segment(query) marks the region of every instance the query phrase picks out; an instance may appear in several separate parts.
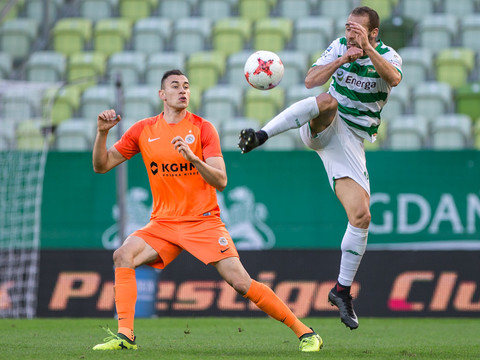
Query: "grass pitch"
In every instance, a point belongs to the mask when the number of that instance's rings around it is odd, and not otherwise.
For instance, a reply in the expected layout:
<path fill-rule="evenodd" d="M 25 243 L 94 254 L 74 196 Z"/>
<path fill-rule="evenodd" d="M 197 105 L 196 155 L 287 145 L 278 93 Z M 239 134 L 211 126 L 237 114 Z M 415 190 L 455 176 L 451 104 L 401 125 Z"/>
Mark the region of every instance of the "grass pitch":
<path fill-rule="evenodd" d="M 315 329 L 324 339 L 324 348 L 318 353 L 299 353 L 296 336 L 284 325 L 267 318 L 177 318 L 137 319 L 135 323 L 139 349 L 135 351 L 92 351 L 91 347 L 102 341 L 106 334 L 100 327 L 107 325 L 116 332 L 116 321 L 112 319 L 38 319 L 30 320 L 0 319 L 0 359 L 18 360 L 109 359 L 217 359 L 311 359 L 315 358 L 330 359 L 460 359 L 480 359 L 480 319 L 456 319 L 406 318 L 397 319 L 361 318 L 359 329 L 350 332 L 337 318 L 308 318 L 303 321 Z"/>

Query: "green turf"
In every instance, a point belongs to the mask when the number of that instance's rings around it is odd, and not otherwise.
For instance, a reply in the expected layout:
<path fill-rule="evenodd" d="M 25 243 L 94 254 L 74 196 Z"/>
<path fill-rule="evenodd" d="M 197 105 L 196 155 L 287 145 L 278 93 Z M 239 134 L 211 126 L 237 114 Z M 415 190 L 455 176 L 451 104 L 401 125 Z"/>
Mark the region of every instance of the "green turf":
<path fill-rule="evenodd" d="M 99 326 L 109 325 L 112 330 L 116 331 L 116 321 L 112 319 L 38 319 L 30 320 L 0 319 L 0 359 L 16 360 L 65 359 L 233 359 L 308 359 L 312 358 L 333 359 L 480 359 L 480 319 L 430 319 L 416 318 L 396 319 L 362 318 L 358 330 L 350 331 L 336 318 L 308 318 L 303 321 L 315 329 L 324 339 L 324 348 L 318 353 L 301 354 L 298 350 L 298 341 L 293 333 L 282 324 L 267 318 L 162 318 L 158 319 L 137 319 L 135 324 L 139 351 L 116 351 L 98 352 L 90 349 L 107 335 Z"/>

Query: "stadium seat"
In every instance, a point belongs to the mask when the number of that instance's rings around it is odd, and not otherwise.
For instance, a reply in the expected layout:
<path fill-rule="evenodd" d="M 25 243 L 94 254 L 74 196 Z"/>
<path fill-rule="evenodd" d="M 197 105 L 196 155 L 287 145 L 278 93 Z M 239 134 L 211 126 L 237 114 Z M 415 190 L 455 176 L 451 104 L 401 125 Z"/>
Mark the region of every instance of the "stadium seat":
<path fill-rule="evenodd" d="M 294 28 L 294 42 L 296 50 L 305 52 L 309 54 L 319 51 L 324 51 L 333 39 L 334 20 L 332 18 L 321 16 L 311 16 L 296 20 Z"/>
<path fill-rule="evenodd" d="M 14 3 L 13 3 L 11 7 L 5 15 L 5 17 L 1 20 L 5 21 L 18 18 L 20 13 L 22 12 L 24 6 L 24 2 L 23 1 L 19 1 Z M 4 9 L 6 6 L 10 1 L 11 0 L 0 0 L 0 9 Z"/>
<path fill-rule="evenodd" d="M 26 17 L 36 20 L 39 24 L 44 23 L 51 25 L 56 19 L 59 9 L 63 4 L 63 0 L 48 0 L 48 6 L 47 17 L 44 16 L 44 8 L 45 0 L 29 0 L 25 2 L 25 13 Z"/>
<path fill-rule="evenodd" d="M 44 117 L 53 125 L 57 125 L 69 118 L 73 117 L 74 114 L 79 108 L 81 100 L 82 87 L 77 85 L 67 85 L 61 88 L 55 87 L 50 88 L 44 93 L 43 100 Z"/>
<path fill-rule="evenodd" d="M 202 92 L 202 88 L 199 88 L 194 85 L 191 85 L 190 88 L 191 91 L 190 96 L 190 101 L 187 110 L 194 113 L 199 113 L 201 109 L 202 103 L 202 97 L 203 93 Z"/>
<path fill-rule="evenodd" d="M 38 34 L 38 24 L 36 20 L 27 18 L 18 18 L 4 21 L 0 28 L 1 41 L 0 50 L 7 53 L 12 57 L 14 61 L 20 60 L 26 57 L 32 49 L 32 46 Z"/>
<path fill-rule="evenodd" d="M 128 19 L 132 21 L 136 21 L 142 18 L 145 18 L 151 15 L 153 11 L 158 5 L 159 0 L 119 0 L 119 15 L 120 17 Z"/>
<path fill-rule="evenodd" d="M 5 52 L 0 52 L 0 79 L 8 79 L 10 76 L 12 72 L 13 67 L 13 63 L 12 56 L 9 54 Z"/>
<path fill-rule="evenodd" d="M 226 76 L 227 80 L 230 85 L 239 86 L 245 89 L 251 88 L 245 78 L 244 67 L 245 63 L 248 58 L 253 52 L 249 50 L 244 50 L 237 53 L 234 53 L 229 56 L 227 60 Z"/>
<path fill-rule="evenodd" d="M 410 87 L 402 82 L 397 86 L 392 88 L 391 92 L 388 99 L 387 104 L 383 108 L 381 113 L 381 117 L 387 119 L 392 119 L 406 113 L 408 106 L 410 106 Z"/>
<path fill-rule="evenodd" d="M 480 150 L 480 118 L 476 120 L 474 127 L 474 145 L 475 149 Z"/>
<path fill-rule="evenodd" d="M 410 45 L 412 41 L 413 36 L 415 27 L 415 21 L 412 19 L 396 15 L 381 21 L 379 30 L 380 38 L 385 44 L 393 48 L 398 51 L 399 49 Z"/>
<path fill-rule="evenodd" d="M 121 80 L 123 85 L 126 86 L 143 82 L 143 80 L 146 68 L 146 55 L 140 52 L 126 51 L 115 53 L 108 59 L 108 71 L 110 79 L 113 84 L 117 79 L 117 75 L 121 74 Z"/>
<path fill-rule="evenodd" d="M 214 50 L 221 51 L 228 55 L 242 50 L 251 37 L 251 30 L 252 24 L 249 19 L 238 17 L 231 17 L 218 20 L 214 25 L 212 33 L 212 44 Z"/>
<path fill-rule="evenodd" d="M 275 2 L 274 0 L 239 0 L 238 7 L 238 12 L 240 17 L 249 19 L 250 20 L 255 21 L 260 19 L 264 19 L 269 17 L 271 9 Z"/>
<path fill-rule="evenodd" d="M 205 118 L 214 124 L 217 129 L 219 129 L 223 121 L 228 121 L 236 116 L 240 112 L 240 108 L 243 104 L 243 90 L 239 87 L 228 85 L 217 85 L 206 90 L 203 94 L 202 109 L 202 113 Z"/>
<path fill-rule="evenodd" d="M 345 26 L 347 19 L 347 17 L 343 17 L 345 18 L 334 18 L 334 31 L 333 38 L 332 40 L 339 37 L 344 37 L 346 34 Z"/>
<path fill-rule="evenodd" d="M 304 99 L 312 96 L 316 96 L 323 92 L 320 88 L 316 88 L 308 89 L 302 84 L 298 84 L 288 87 L 286 90 L 285 106 L 288 107 L 294 103 Z"/>
<path fill-rule="evenodd" d="M 247 128 L 252 128 L 258 131 L 259 123 L 255 119 L 242 117 L 237 117 L 223 122 L 219 132 L 220 136 L 221 146 L 223 150 L 234 150 L 239 151 L 238 145 L 239 139 L 239 135 L 241 130 Z M 259 150 L 263 148 L 264 147 L 260 147 Z"/>
<path fill-rule="evenodd" d="M 112 17 L 114 15 L 118 0 L 82 0 L 80 6 L 80 15 L 82 18 L 86 18 L 94 22 L 103 19 Z"/>
<path fill-rule="evenodd" d="M 428 82 L 420 83 L 412 89 L 413 110 L 415 114 L 425 116 L 431 122 L 439 116 L 452 111 L 453 103 L 453 91 L 449 84 L 432 81 Z"/>
<path fill-rule="evenodd" d="M 123 118 L 127 119 L 136 120 L 154 116 L 161 112 L 161 109 L 163 104 L 160 99 L 158 94 L 159 86 L 145 85 L 138 85 L 127 87 L 124 92 L 124 101 Z"/>
<path fill-rule="evenodd" d="M 92 33 L 92 21 L 85 18 L 62 18 L 56 22 L 52 30 L 53 44 L 53 50 L 60 52 L 68 56 L 79 52 L 83 51 L 91 39 Z"/>
<path fill-rule="evenodd" d="M 285 91 L 282 87 L 277 87 L 268 91 L 262 91 L 252 88 L 248 89 L 245 94 L 244 101 L 244 116 L 250 118 L 255 119 L 263 126 L 266 122 L 270 120 L 282 110 L 283 110 L 285 101 Z"/>
<path fill-rule="evenodd" d="M 464 17 L 460 17 L 460 41 L 462 46 L 473 49 L 478 53 L 480 53 L 480 41 L 478 41 L 480 38 L 480 14 L 472 14 Z"/>
<path fill-rule="evenodd" d="M 57 126 L 55 132 L 55 149 L 59 151 L 92 151 L 96 128 L 96 122 L 92 119 L 83 119 L 71 118 L 66 120 Z"/>
<path fill-rule="evenodd" d="M 132 41 L 133 49 L 136 51 L 142 52 L 146 54 L 151 54 L 163 51 L 166 47 L 170 40 L 172 32 L 172 22 L 170 19 L 157 17 L 147 17 L 139 20 L 135 22 L 133 30 L 133 37 Z"/>
<path fill-rule="evenodd" d="M 191 15 L 194 4 L 191 0 L 161 0 L 159 6 L 159 14 L 161 17 L 165 17 L 173 19 L 177 19 L 190 17 Z"/>
<path fill-rule="evenodd" d="M 342 18 L 346 19 L 341 21 L 345 21 L 352 10 L 354 8 L 352 0 L 321 0 L 319 3 L 319 9 L 320 15 L 336 19 L 337 18 Z"/>
<path fill-rule="evenodd" d="M 223 74 L 225 70 L 226 57 L 222 52 L 212 51 L 205 51 L 203 52 L 197 52 L 191 55 L 190 56 L 187 61 L 187 75 L 190 81 L 189 83 L 202 91 L 217 84 L 218 81 Z"/>
<path fill-rule="evenodd" d="M 393 150 L 419 150 L 426 147 L 428 139 L 428 119 L 421 115 L 402 115 L 392 119 L 388 123 L 388 140 L 389 148 Z"/>
<path fill-rule="evenodd" d="M 64 80 L 66 71 L 67 57 L 62 53 L 51 51 L 37 51 L 32 53 L 26 65 L 27 72 L 26 77 L 28 81 L 45 82 L 56 82 Z"/>
<path fill-rule="evenodd" d="M 304 84 L 304 80 L 307 73 L 311 65 L 309 62 L 308 56 L 306 53 L 299 51 L 285 50 L 277 53 L 281 60 L 284 65 L 284 75 L 280 84 L 281 87 L 287 88 L 291 86 L 300 84 Z"/>
<path fill-rule="evenodd" d="M 263 150 L 274 151 L 291 151 L 300 148 L 304 147 L 303 143 L 301 140 L 298 129 L 293 129 L 277 135 L 268 139 L 263 146 Z"/>
<path fill-rule="evenodd" d="M 202 0 L 199 4 L 199 14 L 201 17 L 205 17 L 215 21 L 228 17 L 232 16 L 234 10 L 233 10 L 236 5 L 238 0 Z"/>
<path fill-rule="evenodd" d="M 45 142 L 45 138 L 42 134 L 42 127 L 44 123 L 42 118 L 36 118 L 34 119 L 28 119 L 20 122 L 16 129 L 16 139 L 17 149 L 22 150 L 43 150 Z"/>
<path fill-rule="evenodd" d="M 480 119 L 480 82 L 473 83 L 467 84 L 457 89 L 455 94 L 456 106 L 457 112 L 468 115 L 473 120 Z"/>
<path fill-rule="evenodd" d="M 269 50 L 275 52 L 283 50 L 292 37 L 293 33 L 293 20 L 286 18 L 281 18 L 278 17 L 274 18 L 268 18 L 257 20 L 255 23 L 255 27 L 253 35 L 253 46 L 255 50 Z"/>
<path fill-rule="evenodd" d="M 278 12 L 279 16 L 282 17 L 289 18 L 295 21 L 310 16 L 312 11 L 312 0 L 279 0 L 279 3 L 277 4 Z"/>
<path fill-rule="evenodd" d="M 433 56 L 433 52 L 427 48 L 411 46 L 399 49 L 398 52 L 402 59 L 402 72 L 403 74 L 402 83 L 411 87 L 428 80 L 434 75 L 430 73 L 434 67 Z"/>
<path fill-rule="evenodd" d="M 418 22 L 422 20 L 426 16 L 432 14 L 435 10 L 435 6 L 436 0 L 402 0 L 400 4 L 401 10 L 401 14 L 406 17 L 410 18 Z"/>
<path fill-rule="evenodd" d="M 432 149 L 445 149 L 452 150 L 456 149 L 458 150 L 470 147 L 472 139 L 472 123 L 469 116 L 462 114 L 447 114 L 436 118 L 431 124 L 432 128 Z"/>
<path fill-rule="evenodd" d="M 361 2 L 359 6 L 367 6 L 371 8 L 375 9 L 381 19 L 386 19 L 390 17 L 391 17 L 393 11 L 394 5 L 394 1 L 390 0 L 361 0 Z"/>
<path fill-rule="evenodd" d="M 437 54 L 436 61 L 436 77 L 437 81 L 448 83 L 454 90 L 466 84 L 468 80 L 470 72 L 474 69 L 475 63 L 475 53 L 473 49 L 456 47 L 442 50 Z"/>
<path fill-rule="evenodd" d="M 112 18 L 110 19 L 102 19 L 97 22 L 94 29 L 94 52 L 104 53 L 107 57 L 117 52 L 123 51 L 126 43 L 130 40 L 132 31 L 132 24 L 131 20 L 124 18 Z"/>
<path fill-rule="evenodd" d="M 460 18 L 466 16 L 466 15 L 475 13 L 477 0 L 443 0 L 443 5 L 444 9 L 443 9 L 445 13 L 454 15 L 460 17 Z"/>
<path fill-rule="evenodd" d="M 106 67 L 106 61 L 107 57 L 104 53 L 92 52 L 85 52 L 77 53 L 70 56 L 67 75 L 68 82 L 73 82 L 83 84 L 84 88 L 97 83 L 105 75 Z"/>
<path fill-rule="evenodd" d="M 163 53 L 158 53 L 152 54 L 148 57 L 146 66 L 145 79 L 146 83 L 149 84 L 154 85 L 160 88 L 160 82 L 164 73 L 169 70 L 174 69 L 178 69 L 186 73 L 185 58 L 186 58 L 184 54 L 179 52 L 165 52 Z"/>
<path fill-rule="evenodd" d="M 83 117 L 89 119 L 96 119 L 98 114 L 103 111 L 108 109 L 112 109 L 116 107 L 116 88 L 112 85 L 96 85 L 88 88 L 84 91 L 81 97 L 81 112 Z"/>
<path fill-rule="evenodd" d="M 457 17 L 450 14 L 435 14 L 422 16 L 422 18 L 419 22 L 418 33 L 419 41 L 419 45 L 430 49 L 435 53 L 453 45 L 454 36 L 458 33 L 459 29 Z"/>
<path fill-rule="evenodd" d="M 185 53 L 188 56 L 195 52 L 203 51 L 207 46 L 211 39 L 212 24 L 210 18 L 195 18 L 182 18 L 175 22 L 172 41 L 174 51 Z"/>
<path fill-rule="evenodd" d="M 1 102 L 0 107 L 1 113 L 0 118 L 10 118 L 16 120 L 21 120 L 33 117 L 38 116 L 41 102 L 41 94 L 17 88 L 15 88 L 8 91 L 4 92 L 0 98 Z"/>

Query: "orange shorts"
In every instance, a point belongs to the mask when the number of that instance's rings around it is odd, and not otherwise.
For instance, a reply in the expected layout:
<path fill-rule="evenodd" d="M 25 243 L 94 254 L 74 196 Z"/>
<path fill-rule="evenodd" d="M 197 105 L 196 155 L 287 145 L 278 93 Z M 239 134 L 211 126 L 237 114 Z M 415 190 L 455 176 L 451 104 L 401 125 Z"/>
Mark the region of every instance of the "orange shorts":
<path fill-rule="evenodd" d="M 199 220 L 187 221 L 176 220 L 160 221 L 151 221 L 144 227 L 131 234 L 133 236 L 137 236 L 141 238 L 147 243 L 158 253 L 159 257 L 155 262 L 147 264 L 153 267 L 163 269 L 179 255 L 184 249 L 201 261 L 206 264 L 214 262 L 230 257 L 237 257 L 239 256 L 233 241 L 224 224 L 218 216 L 210 216 Z"/>

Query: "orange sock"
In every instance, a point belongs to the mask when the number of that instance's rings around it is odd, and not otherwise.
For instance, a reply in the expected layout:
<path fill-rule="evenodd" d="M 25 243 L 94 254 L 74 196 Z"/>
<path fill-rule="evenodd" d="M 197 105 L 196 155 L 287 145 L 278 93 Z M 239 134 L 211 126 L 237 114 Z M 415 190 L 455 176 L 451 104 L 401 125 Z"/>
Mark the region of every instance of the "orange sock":
<path fill-rule="evenodd" d="M 115 301 L 118 318 L 118 331 L 132 340 L 134 340 L 133 330 L 134 328 L 134 323 L 135 305 L 137 297 L 137 288 L 136 283 L 135 270 L 130 268 L 115 268 Z"/>
<path fill-rule="evenodd" d="M 312 330 L 305 325 L 299 320 L 282 300 L 267 286 L 254 280 L 253 279 L 251 285 L 248 291 L 244 296 L 256 304 L 260 309 L 273 318 L 284 323 L 286 325 L 299 337 L 307 333 L 313 332 Z"/>

